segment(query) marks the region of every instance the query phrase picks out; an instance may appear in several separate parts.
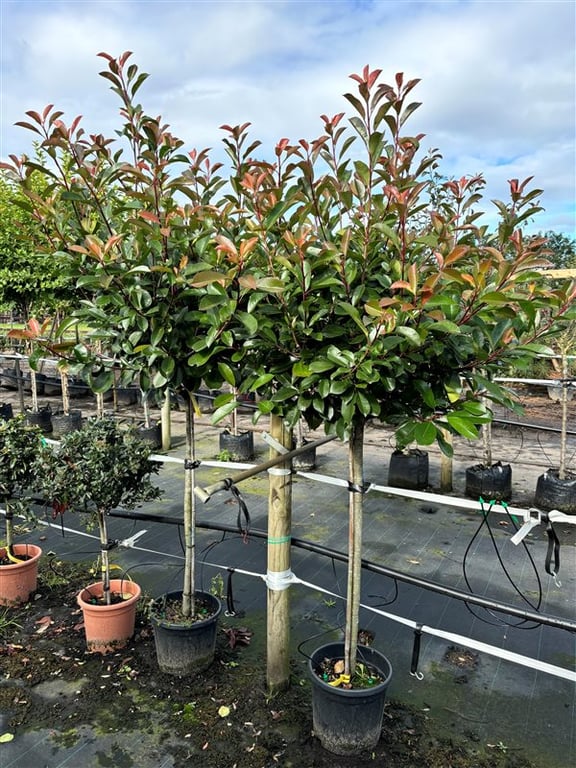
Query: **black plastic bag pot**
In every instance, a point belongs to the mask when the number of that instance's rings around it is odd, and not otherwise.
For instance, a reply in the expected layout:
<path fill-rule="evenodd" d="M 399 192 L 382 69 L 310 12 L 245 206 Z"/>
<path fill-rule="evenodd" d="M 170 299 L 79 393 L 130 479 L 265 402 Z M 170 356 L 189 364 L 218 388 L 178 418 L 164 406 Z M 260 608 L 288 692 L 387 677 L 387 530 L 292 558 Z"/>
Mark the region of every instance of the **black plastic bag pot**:
<path fill-rule="evenodd" d="M 292 466 L 294 470 L 298 470 L 305 471 L 314 469 L 316 465 L 316 447 L 312 447 L 302 453 L 292 458 Z M 302 447 L 307 444 L 305 440 L 304 443 Z"/>
<path fill-rule="evenodd" d="M 466 482 L 465 493 L 468 497 L 477 499 L 481 497 L 486 500 L 501 500 L 510 501 L 512 494 L 512 470 L 510 465 L 503 465 L 499 462 L 489 466 L 479 464 L 466 469 Z"/>
<path fill-rule="evenodd" d="M 534 501 L 535 506 L 544 510 L 556 510 L 569 514 L 576 514 L 576 475 L 568 472 L 566 478 L 560 480 L 558 470 L 554 469 L 548 469 L 545 473 L 538 478 Z"/>
<path fill-rule="evenodd" d="M 153 602 L 150 614 L 154 635 L 157 658 L 160 669 L 165 673 L 181 676 L 195 676 L 208 669 L 214 660 L 217 624 L 222 608 L 220 600 L 209 593 L 197 591 L 195 597 L 206 605 L 208 612 L 213 612 L 206 619 L 192 623 L 174 623 L 163 617 L 163 608 L 165 601 L 181 601 L 182 591 L 168 593 Z"/>
<path fill-rule="evenodd" d="M 52 421 L 51 419 L 52 415 L 50 405 L 40 407 L 38 411 L 27 411 L 25 416 L 27 423 L 38 427 L 42 433 L 47 434 L 52 433 Z"/>
<path fill-rule="evenodd" d="M 228 430 L 224 430 L 219 437 L 219 445 L 220 453 L 226 453 L 230 460 L 234 461 L 243 462 L 251 460 L 254 454 L 254 434 L 250 431 L 240 433 L 237 435 L 231 434 Z"/>
<path fill-rule="evenodd" d="M 73 409 L 75 410 L 70 410 L 68 414 L 61 413 L 56 413 L 52 415 L 52 434 L 53 438 L 57 439 L 73 431 L 81 429 L 82 425 L 82 415 L 80 410 Z"/>
<path fill-rule="evenodd" d="M 312 685 L 313 731 L 326 750 L 338 755 L 350 755 L 373 749 L 380 739 L 387 690 L 392 674 L 392 667 L 387 658 L 374 648 L 358 645 L 357 661 L 377 671 L 381 681 L 368 688 L 345 689 L 331 686 L 319 677 L 318 670 L 324 658 L 342 659 L 344 655 L 344 643 L 325 644 L 314 652 L 308 662 L 308 670 Z"/>
<path fill-rule="evenodd" d="M 162 431 L 161 424 L 157 423 L 148 427 L 142 426 L 137 429 L 137 433 L 140 439 L 151 445 L 154 448 L 160 448 L 162 444 Z"/>
<path fill-rule="evenodd" d="M 2 403 L 0 406 L 0 420 L 9 420 L 13 418 L 13 407 L 11 403 Z"/>
<path fill-rule="evenodd" d="M 61 396 L 62 390 L 61 381 L 59 377 L 50 376 L 46 376 L 44 380 L 44 396 Z"/>
<path fill-rule="evenodd" d="M 415 490 L 420 490 L 426 488 L 429 483 L 429 458 L 428 453 L 419 449 L 412 449 L 408 451 L 395 451 L 391 454 L 388 473 L 388 485 L 392 487 L 397 487 Z"/>

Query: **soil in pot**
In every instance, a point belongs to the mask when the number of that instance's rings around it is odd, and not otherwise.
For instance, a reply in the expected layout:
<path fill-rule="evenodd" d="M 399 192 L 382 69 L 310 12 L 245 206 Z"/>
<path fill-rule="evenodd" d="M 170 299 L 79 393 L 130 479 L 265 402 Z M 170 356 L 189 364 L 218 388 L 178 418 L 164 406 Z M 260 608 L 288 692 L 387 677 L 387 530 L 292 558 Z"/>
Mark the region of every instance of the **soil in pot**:
<path fill-rule="evenodd" d="M 560 479 L 558 470 L 554 469 L 550 469 L 538 478 L 534 501 L 536 507 L 546 510 L 557 510 L 566 514 L 576 514 L 576 474 L 571 472 L 566 473 L 565 479 Z"/>
<path fill-rule="evenodd" d="M 358 755 L 375 747 L 380 738 L 387 690 L 392 674 L 392 668 L 386 657 L 374 648 L 359 645 L 356 672 L 349 687 L 330 685 L 338 679 L 343 669 L 344 643 L 331 643 L 317 649 L 309 659 L 308 667 L 312 688 L 313 730 L 325 749 L 337 755 Z"/>
<path fill-rule="evenodd" d="M 251 460 L 254 454 L 254 433 L 250 431 L 240 433 L 236 435 L 232 434 L 228 430 L 224 430 L 219 437 L 219 445 L 220 453 L 225 454 L 233 461 L 244 462 Z"/>
<path fill-rule="evenodd" d="M 169 674 L 181 676 L 196 676 L 210 667 L 214 659 L 217 626 L 222 607 L 220 600 L 215 596 L 205 592 L 196 592 L 194 617 L 183 617 L 181 611 L 182 591 L 175 591 L 162 596 L 153 602 L 150 612 L 150 616 L 153 629 L 158 663 L 161 670 Z"/>
<path fill-rule="evenodd" d="M 512 494 L 512 470 L 510 465 L 503 465 L 499 462 L 489 466 L 479 464 L 466 469 L 466 483 L 465 492 L 468 497 L 473 498 L 477 498 L 481 497 L 486 500 L 501 500 L 510 501 Z"/>
<path fill-rule="evenodd" d="M 388 485 L 392 487 L 397 487 L 415 490 L 421 490 L 427 487 L 429 483 L 429 458 L 428 453 L 419 449 L 413 449 L 406 451 L 394 451 L 390 458 L 388 474 Z"/>
<path fill-rule="evenodd" d="M 111 605 L 105 604 L 103 600 L 103 583 L 99 582 L 90 585 L 79 592 L 77 596 L 77 601 L 83 613 L 85 634 L 87 645 L 89 651 L 103 654 L 115 651 L 125 646 L 134 633 L 137 602 L 141 594 L 141 589 L 139 585 L 127 579 L 110 579 Z"/>
<path fill-rule="evenodd" d="M 12 550 L 15 557 L 23 562 L 15 563 L 9 558 L 5 547 L 0 549 L 0 605 L 11 606 L 26 602 L 37 587 L 37 580 L 38 566 L 42 551 L 40 547 L 30 544 L 15 544 Z"/>

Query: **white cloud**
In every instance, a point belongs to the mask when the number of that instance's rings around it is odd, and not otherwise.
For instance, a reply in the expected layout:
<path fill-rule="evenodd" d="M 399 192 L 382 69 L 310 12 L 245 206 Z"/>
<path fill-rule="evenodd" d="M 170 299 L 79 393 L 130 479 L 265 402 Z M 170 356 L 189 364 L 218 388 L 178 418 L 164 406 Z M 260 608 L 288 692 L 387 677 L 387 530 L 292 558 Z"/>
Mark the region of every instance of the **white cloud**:
<path fill-rule="evenodd" d="M 445 158 L 443 170 L 456 176 L 484 171 L 488 184 L 487 197 L 505 197 L 509 178 L 535 175 L 535 184 L 546 189 L 547 226 L 574 233 L 575 169 L 575 7 L 572 0 L 425 2 L 293 2 L 217 2 L 137 1 L 49 2 L 3 0 L 1 37 L 2 87 L 0 154 L 26 151 L 31 137 L 11 127 L 26 111 L 53 102 L 71 116 L 84 113 L 87 129 L 110 134 L 116 124 L 118 103 L 97 74 L 105 63 L 95 55 L 101 49 L 116 55 L 127 49 L 134 51 L 134 61 L 152 75 L 140 94 L 147 112 L 161 115 L 190 146 L 216 146 L 220 140 L 222 123 L 253 122 L 253 135 L 269 146 L 280 137 L 312 137 L 321 131 L 320 113 L 332 114 L 348 107 L 341 94 L 354 87 L 347 75 L 367 65 L 383 68 L 383 78 L 390 81 L 398 70 L 423 80 L 412 95 L 423 104 L 410 122 L 413 132 L 426 132 L 425 146 L 437 146 Z"/>

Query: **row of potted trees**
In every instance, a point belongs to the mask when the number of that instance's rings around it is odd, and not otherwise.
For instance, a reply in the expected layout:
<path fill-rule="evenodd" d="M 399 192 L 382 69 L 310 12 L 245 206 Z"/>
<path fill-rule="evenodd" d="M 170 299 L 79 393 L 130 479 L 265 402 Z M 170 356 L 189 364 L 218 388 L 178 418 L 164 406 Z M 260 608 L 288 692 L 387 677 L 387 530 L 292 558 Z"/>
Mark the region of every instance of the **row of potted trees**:
<path fill-rule="evenodd" d="M 41 112 L 29 111 L 22 127 L 35 133 L 40 161 L 14 157 L 5 165 L 49 230 L 52 248 L 78 291 L 77 307 L 59 328 L 63 339 L 51 349 L 62 355 L 101 392 L 112 386 L 116 364 L 127 381 L 139 378 L 144 388 L 177 392 L 186 404 L 186 447 L 184 511 L 186 568 L 177 621 L 188 627 L 195 621 L 198 596 L 194 583 L 194 397 L 200 387 L 231 390 L 215 398 L 215 422 L 236 409 L 235 391 L 258 394 L 258 414 L 278 418 L 291 430 L 301 421 L 347 440 L 349 455 L 349 557 L 345 642 L 314 655 L 315 689 L 338 698 L 334 707 L 314 706 L 314 729 L 326 748 L 343 754 L 369 748 L 379 736 L 390 664 L 379 664 L 358 641 L 361 577 L 364 426 L 372 418 L 394 425 L 400 446 L 437 444 L 449 455 L 448 432 L 477 439 L 480 426 L 491 421 L 490 402 L 505 403 L 508 395 L 493 380 L 503 363 L 544 351 L 538 340 L 553 333 L 559 319 L 575 311 L 576 285 L 546 288 L 541 279 L 543 241 L 523 239 L 521 224 L 538 212 L 539 191 L 512 179 L 509 204 L 498 202 L 497 232 L 478 222 L 482 177 L 435 183 L 433 174 L 440 154 L 420 152 L 421 135 L 405 134 L 405 124 L 419 105 L 409 99 L 418 82 L 398 74 L 392 86 L 380 81 L 381 71 L 367 68 L 352 77 L 357 89 L 345 96 L 354 111 L 347 124 L 343 114 L 322 117 L 322 134 L 312 141 L 279 139 L 271 162 L 260 159 L 260 143 L 250 138 L 247 125 L 222 126 L 233 172 L 225 180 L 207 150 L 183 152 L 183 143 L 159 118 L 149 117 L 135 99 L 146 78 L 125 53 L 116 58 L 104 53 L 104 76 L 121 102 L 123 149 L 98 133 L 86 135 L 78 117 L 66 124 L 51 104 Z M 367 733 L 361 733 L 362 716 L 337 718 L 342 702 L 367 689 L 379 700 Z M 30 191 L 30 178 L 38 172 L 48 179 L 47 195 L 41 198 Z M 69 329 L 90 328 L 90 342 L 65 340 Z"/>

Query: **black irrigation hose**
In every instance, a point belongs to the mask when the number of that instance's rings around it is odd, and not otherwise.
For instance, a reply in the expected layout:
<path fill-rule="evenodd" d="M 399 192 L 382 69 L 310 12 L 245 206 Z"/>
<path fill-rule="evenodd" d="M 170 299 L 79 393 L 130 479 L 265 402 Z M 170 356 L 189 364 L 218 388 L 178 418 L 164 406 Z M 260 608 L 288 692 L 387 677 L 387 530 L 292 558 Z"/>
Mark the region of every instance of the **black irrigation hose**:
<path fill-rule="evenodd" d="M 475 595 L 431 581 L 426 580 L 362 559 L 361 564 L 364 569 L 396 580 L 452 598 L 520 618 L 526 621 L 533 621 L 540 624 L 576 633 L 576 622 L 519 608 Z M 332 558 L 345 563 L 349 560 L 345 553 L 302 539 L 292 538 L 291 542 L 294 547 Z M 144 513 L 113 511 L 109 516 L 130 519 L 138 519 L 182 525 L 181 518 Z M 209 530 L 237 533 L 237 527 L 208 521 L 197 521 L 197 527 Z M 252 528 L 249 536 L 257 538 L 268 538 L 267 532 Z"/>

